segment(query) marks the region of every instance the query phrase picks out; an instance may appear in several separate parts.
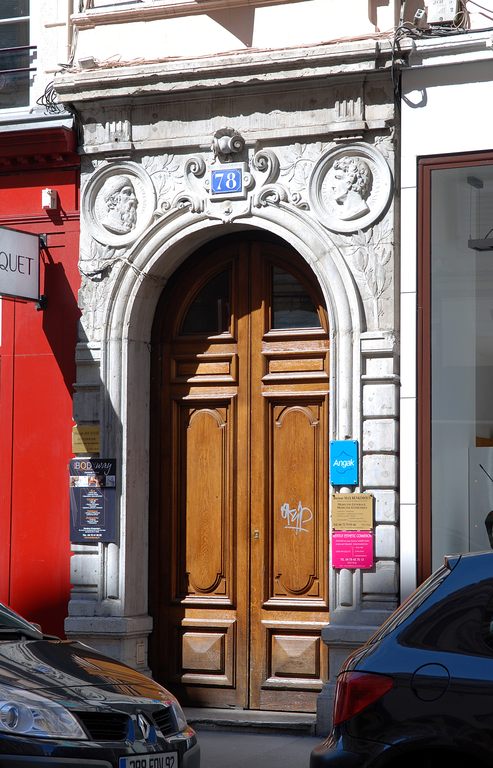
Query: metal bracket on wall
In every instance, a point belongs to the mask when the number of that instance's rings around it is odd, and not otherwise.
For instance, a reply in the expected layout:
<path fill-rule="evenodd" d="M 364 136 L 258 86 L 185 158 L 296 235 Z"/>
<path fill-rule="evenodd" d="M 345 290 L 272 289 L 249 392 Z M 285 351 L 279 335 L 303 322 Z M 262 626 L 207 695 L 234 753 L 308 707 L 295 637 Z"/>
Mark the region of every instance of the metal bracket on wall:
<path fill-rule="evenodd" d="M 35 305 L 37 311 L 41 311 L 47 308 L 47 295 L 41 295 L 39 299 Z M 47 249 L 48 245 L 47 240 L 48 236 L 45 232 L 41 234 L 39 234 L 39 238 L 40 248 Z"/>
<path fill-rule="evenodd" d="M 48 300 L 46 295 L 41 295 L 39 299 L 40 300 L 35 303 L 36 310 L 39 311 L 46 309 L 48 301 Z"/>

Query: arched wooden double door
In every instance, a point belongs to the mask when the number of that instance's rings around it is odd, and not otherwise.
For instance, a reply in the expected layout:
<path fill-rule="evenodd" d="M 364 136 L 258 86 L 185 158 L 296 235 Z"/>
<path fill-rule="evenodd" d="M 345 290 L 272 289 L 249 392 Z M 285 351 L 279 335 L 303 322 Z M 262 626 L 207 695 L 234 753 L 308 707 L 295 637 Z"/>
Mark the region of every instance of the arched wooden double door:
<path fill-rule="evenodd" d="M 155 676 L 191 705 L 314 712 L 318 693 L 327 674 L 327 650 L 320 633 L 328 618 L 328 429 L 329 343 L 326 312 L 316 283 L 300 256 L 282 244 L 245 237 L 223 238 L 188 260 L 165 288 L 155 325 L 154 342 L 153 470 L 152 485 L 150 598 L 155 625 L 151 641 L 151 667 Z"/>

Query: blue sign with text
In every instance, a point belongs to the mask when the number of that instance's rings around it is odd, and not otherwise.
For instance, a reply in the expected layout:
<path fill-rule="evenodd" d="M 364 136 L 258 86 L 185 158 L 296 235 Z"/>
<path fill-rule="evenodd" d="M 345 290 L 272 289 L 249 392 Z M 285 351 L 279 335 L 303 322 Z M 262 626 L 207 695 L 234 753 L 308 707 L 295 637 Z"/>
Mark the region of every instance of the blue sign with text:
<path fill-rule="evenodd" d="M 354 440 L 333 440 L 330 444 L 330 481 L 332 485 L 342 486 L 358 484 L 358 441 Z"/>
<path fill-rule="evenodd" d="M 222 196 L 237 193 L 241 193 L 243 188 L 243 176 L 241 168 L 237 167 L 230 167 L 217 170 L 212 170 L 211 175 L 211 192 L 213 196 L 221 195 Z"/>

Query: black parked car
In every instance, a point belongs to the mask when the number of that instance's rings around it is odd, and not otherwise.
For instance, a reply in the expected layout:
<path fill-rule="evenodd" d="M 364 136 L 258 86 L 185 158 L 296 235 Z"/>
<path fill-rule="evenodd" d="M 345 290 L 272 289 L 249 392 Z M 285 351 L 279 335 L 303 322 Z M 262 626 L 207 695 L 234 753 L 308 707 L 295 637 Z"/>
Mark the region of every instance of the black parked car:
<path fill-rule="evenodd" d="M 445 563 L 400 606 L 365 645 L 347 659 L 337 679 L 332 732 L 327 740 L 315 748 L 311 755 L 310 768 L 429 768 L 456 768 L 470 765 L 479 768 L 493 765 L 493 552 L 445 557 Z"/>
<path fill-rule="evenodd" d="M 36 627 L 0 603 L 0 768 L 135 768 L 200 768 L 200 753 L 194 731 L 188 725 L 178 702 L 167 690 L 140 673 L 84 645 L 46 636 Z"/>

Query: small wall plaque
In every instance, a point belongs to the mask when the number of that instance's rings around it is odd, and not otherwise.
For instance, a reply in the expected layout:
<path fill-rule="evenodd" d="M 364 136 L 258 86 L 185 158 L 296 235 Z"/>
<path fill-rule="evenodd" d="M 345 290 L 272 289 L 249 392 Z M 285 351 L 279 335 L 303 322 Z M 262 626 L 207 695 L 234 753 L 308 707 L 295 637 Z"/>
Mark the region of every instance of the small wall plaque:
<path fill-rule="evenodd" d="M 368 569 L 373 567 L 374 560 L 373 553 L 373 533 L 370 531 L 334 531 L 332 535 L 332 566 L 336 568 L 359 569 Z"/>
<path fill-rule="evenodd" d="M 357 531 L 372 530 L 374 526 L 373 523 L 373 509 L 374 497 L 369 494 L 352 494 L 337 494 L 333 495 L 332 504 L 332 526 L 333 530 Z"/>
<path fill-rule="evenodd" d="M 244 199 L 246 195 L 245 173 L 246 169 L 245 163 L 229 163 L 218 166 L 212 169 L 210 175 L 210 192 L 211 200 L 218 200 L 239 198 Z"/>
<path fill-rule="evenodd" d="M 77 455 L 82 453 L 99 454 L 100 446 L 100 428 L 98 424 L 88 424 L 86 425 L 82 425 L 74 426 L 72 430 L 72 452 Z"/>
<path fill-rule="evenodd" d="M 330 443 L 330 481 L 332 485 L 345 486 L 358 484 L 358 441 L 354 440 L 332 440 Z"/>

